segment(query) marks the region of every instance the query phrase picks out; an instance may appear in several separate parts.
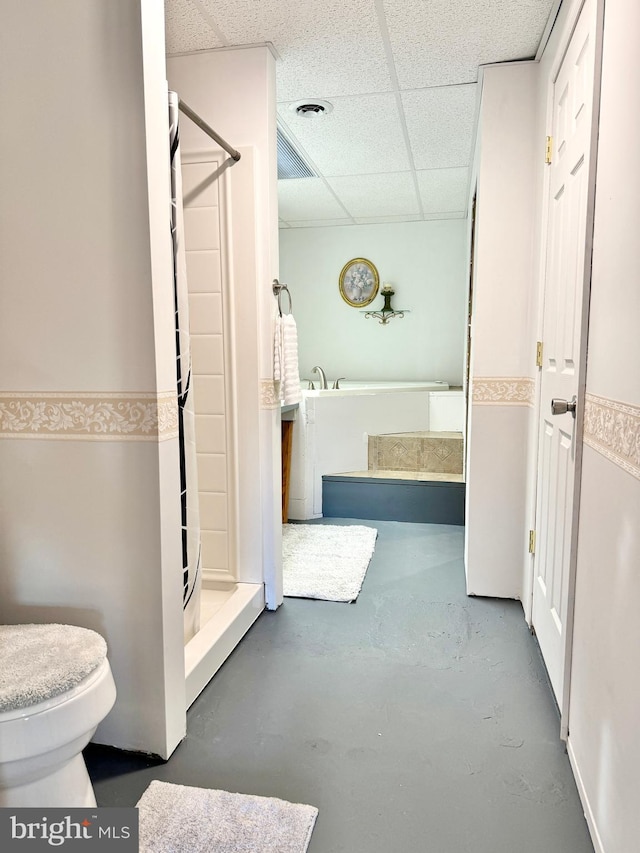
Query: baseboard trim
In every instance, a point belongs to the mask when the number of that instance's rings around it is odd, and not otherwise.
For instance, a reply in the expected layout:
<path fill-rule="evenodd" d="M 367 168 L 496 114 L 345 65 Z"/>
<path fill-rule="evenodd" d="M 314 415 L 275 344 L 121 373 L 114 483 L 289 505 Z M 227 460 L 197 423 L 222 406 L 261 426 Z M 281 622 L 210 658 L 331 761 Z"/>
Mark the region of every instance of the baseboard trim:
<path fill-rule="evenodd" d="M 569 736 L 567 743 L 567 751 L 580 799 L 582 804 L 585 817 L 589 830 L 595 853 L 605 853 L 604 846 L 598 831 L 594 814 L 586 790 L 572 745 L 571 741 Z"/>

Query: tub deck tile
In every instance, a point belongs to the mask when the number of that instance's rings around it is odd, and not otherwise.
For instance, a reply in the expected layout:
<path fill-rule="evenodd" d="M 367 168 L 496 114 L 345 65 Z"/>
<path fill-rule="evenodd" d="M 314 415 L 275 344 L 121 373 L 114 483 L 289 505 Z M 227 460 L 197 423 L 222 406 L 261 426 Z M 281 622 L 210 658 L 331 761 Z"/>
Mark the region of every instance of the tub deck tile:
<path fill-rule="evenodd" d="M 368 449 L 368 468 L 373 471 L 385 471 L 430 472 L 450 474 L 461 474 L 463 470 L 463 441 L 461 432 L 452 432 L 416 431 L 416 432 L 384 434 L 369 436 Z"/>

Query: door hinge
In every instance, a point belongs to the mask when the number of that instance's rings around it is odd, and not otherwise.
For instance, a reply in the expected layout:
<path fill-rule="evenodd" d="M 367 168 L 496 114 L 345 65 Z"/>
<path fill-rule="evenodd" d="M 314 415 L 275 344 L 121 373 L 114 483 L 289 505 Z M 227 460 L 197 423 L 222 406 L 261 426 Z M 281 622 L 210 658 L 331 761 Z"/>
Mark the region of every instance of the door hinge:
<path fill-rule="evenodd" d="M 553 136 L 547 136 L 546 139 L 545 158 L 545 162 L 548 166 L 552 161 L 552 154 Z"/>
<path fill-rule="evenodd" d="M 536 530 L 529 530 L 529 539 L 528 550 L 530 554 L 534 554 L 535 552 Z"/>
<path fill-rule="evenodd" d="M 543 366 L 543 342 L 538 341 L 536 345 L 536 366 L 540 368 Z"/>

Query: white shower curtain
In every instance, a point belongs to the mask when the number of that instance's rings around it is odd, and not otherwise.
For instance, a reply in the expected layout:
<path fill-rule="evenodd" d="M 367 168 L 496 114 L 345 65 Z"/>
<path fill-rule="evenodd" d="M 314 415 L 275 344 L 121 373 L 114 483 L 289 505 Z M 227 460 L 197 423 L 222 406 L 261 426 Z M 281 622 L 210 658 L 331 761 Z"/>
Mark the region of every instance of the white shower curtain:
<path fill-rule="evenodd" d="M 182 527 L 182 566 L 184 621 L 184 639 L 187 643 L 200 628 L 201 563 L 201 552 L 195 433 L 195 415 L 192 386 L 188 297 L 185 254 L 178 111 L 179 98 L 175 92 L 169 92 L 169 119 L 172 203 L 171 208 L 171 230 L 173 251 L 174 292 L 177 370 L 177 381 Z"/>

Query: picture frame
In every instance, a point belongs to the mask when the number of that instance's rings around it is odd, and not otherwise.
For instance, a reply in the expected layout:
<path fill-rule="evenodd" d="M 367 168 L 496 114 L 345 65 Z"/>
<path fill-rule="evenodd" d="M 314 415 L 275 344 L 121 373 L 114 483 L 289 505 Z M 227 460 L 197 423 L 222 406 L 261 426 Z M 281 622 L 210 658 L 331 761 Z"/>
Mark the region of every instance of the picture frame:
<path fill-rule="evenodd" d="M 358 308 L 369 305 L 377 297 L 379 286 L 379 275 L 374 263 L 364 258 L 354 258 L 345 264 L 339 276 L 339 291 L 343 299 L 348 305 Z"/>

